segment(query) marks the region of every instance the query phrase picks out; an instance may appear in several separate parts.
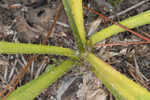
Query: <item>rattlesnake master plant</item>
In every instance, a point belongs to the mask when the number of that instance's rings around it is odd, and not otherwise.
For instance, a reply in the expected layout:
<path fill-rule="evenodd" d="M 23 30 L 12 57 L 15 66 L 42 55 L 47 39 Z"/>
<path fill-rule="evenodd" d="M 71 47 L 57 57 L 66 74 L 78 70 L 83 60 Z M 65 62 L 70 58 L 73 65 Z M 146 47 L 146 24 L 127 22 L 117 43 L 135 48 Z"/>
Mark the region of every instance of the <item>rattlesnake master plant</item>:
<path fill-rule="evenodd" d="M 51 69 L 51 71 L 47 71 L 37 78 L 28 83 L 27 83 L 23 86 L 18 88 L 7 97 L 7 100 L 31 100 L 33 99 L 40 94 L 43 90 L 49 86 L 54 82 L 60 77 L 70 70 L 71 70 L 71 68 L 77 64 L 81 63 L 85 60 L 92 65 L 92 70 L 95 74 L 104 84 L 108 89 L 115 97 L 118 100 L 150 100 L 150 93 L 145 89 L 114 69 L 108 64 L 94 55 L 88 48 L 92 48 L 96 43 L 105 39 L 120 32 L 126 31 L 120 27 L 116 25 L 113 25 L 96 33 L 89 38 L 89 40 L 86 40 L 86 36 L 83 21 L 83 17 L 82 0 L 62 0 L 71 28 L 72 28 L 74 37 L 78 48 L 79 53 L 77 56 L 76 53 L 77 51 L 67 48 L 52 46 L 46 46 L 30 44 L 16 43 L 0 42 L 0 53 L 4 54 L 53 54 L 65 56 L 68 56 L 70 59 L 63 62 L 58 66 L 54 68 Z M 132 28 L 136 27 L 150 23 L 149 16 L 150 18 L 150 10 L 149 10 L 133 17 L 132 17 L 120 22 L 120 24 L 127 26 L 128 28 Z"/>

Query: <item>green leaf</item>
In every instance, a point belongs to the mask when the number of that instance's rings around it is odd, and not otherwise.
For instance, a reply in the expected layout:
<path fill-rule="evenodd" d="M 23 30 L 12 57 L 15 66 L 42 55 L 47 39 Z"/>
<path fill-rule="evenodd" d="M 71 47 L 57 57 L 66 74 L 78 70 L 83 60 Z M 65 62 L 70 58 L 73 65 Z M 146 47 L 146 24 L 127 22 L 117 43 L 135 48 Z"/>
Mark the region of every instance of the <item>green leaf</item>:
<path fill-rule="evenodd" d="M 118 34 L 118 33 L 126 31 L 126 30 L 117 25 L 112 25 L 104 29 L 99 32 L 96 33 L 89 38 L 88 44 L 92 46 L 98 42 L 99 42 L 111 36 Z M 129 18 L 120 22 L 120 24 L 125 26 L 129 28 L 130 29 L 140 26 L 147 24 L 150 24 L 150 18 L 149 20 L 150 16 L 150 10 L 146 11 L 135 16 Z"/>
<path fill-rule="evenodd" d="M 79 58 L 75 55 L 75 51 L 71 49 L 67 48 L 60 47 L 54 46 L 50 46 L 40 45 L 32 44 L 18 43 L 2 42 L 0 42 L 0 54 L 53 54 L 66 56 L 71 57 L 77 59 Z"/>
<path fill-rule="evenodd" d="M 96 75 L 104 84 L 108 89 L 116 98 L 118 100 L 150 100 L 150 93 L 145 89 L 131 80 L 129 79 L 125 76 L 119 72 L 112 68 L 112 66 L 111 66 L 100 59 L 91 53 L 87 53 L 86 55 L 85 53 L 83 57 L 93 66 L 93 71 Z"/>
<path fill-rule="evenodd" d="M 69 22 L 73 31 L 73 34 L 78 47 L 80 50 L 81 51 L 83 52 L 85 48 L 86 43 L 86 39 L 84 25 L 83 16 L 82 1 L 83 0 L 62 0 L 63 2 L 64 8 L 68 17 Z"/>
<path fill-rule="evenodd" d="M 42 92 L 42 91 L 53 83 L 60 77 L 70 70 L 71 70 L 72 67 L 74 63 L 72 62 L 74 61 L 68 60 L 66 61 L 65 61 L 60 65 L 55 68 L 54 67 L 51 71 L 43 73 L 43 74 L 36 79 L 35 79 L 21 87 L 17 88 L 17 90 L 16 90 L 10 94 L 7 98 L 7 100 L 32 100 Z"/>

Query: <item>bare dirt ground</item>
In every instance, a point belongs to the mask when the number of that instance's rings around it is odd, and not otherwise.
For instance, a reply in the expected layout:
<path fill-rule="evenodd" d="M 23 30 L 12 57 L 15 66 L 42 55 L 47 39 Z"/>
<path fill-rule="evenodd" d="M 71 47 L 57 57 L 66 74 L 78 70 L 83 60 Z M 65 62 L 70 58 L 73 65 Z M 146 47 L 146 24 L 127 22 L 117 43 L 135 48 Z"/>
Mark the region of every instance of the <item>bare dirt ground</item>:
<path fill-rule="evenodd" d="M 53 22 L 60 0 L 0 0 L 0 41 L 18 42 L 25 43 L 41 44 L 49 29 Z M 83 67 L 75 67 L 68 73 L 61 78 L 51 86 L 43 91 L 35 100 L 115 100 L 113 96 L 108 91 L 105 87 L 94 75 L 90 70 L 90 66 L 87 68 Z M 97 47 L 94 51 L 97 55 L 105 61 L 114 66 L 114 68 L 149 90 L 150 90 L 150 44 L 143 44 L 141 45 L 115 46 L 109 47 Z M 83 4 L 111 18 L 116 22 L 130 17 L 138 14 L 142 12 L 150 9 L 150 0 L 123 0 L 118 4 L 114 5 L 110 4 L 107 0 L 82 0 L 85 2 Z M 14 76 L 18 74 L 27 63 L 31 55 L 14 55 L 0 54 L 0 90 L 4 89 Z M 75 44 L 74 39 L 65 14 L 64 9 L 62 9 L 59 15 L 59 20 L 58 18 L 57 24 L 48 40 L 48 45 L 52 45 L 66 47 L 71 48 L 76 50 L 77 48 Z M 60 64 L 57 62 L 67 59 L 66 57 L 57 56 L 53 55 L 40 55 L 32 64 L 32 65 L 21 81 L 20 81 L 18 86 L 21 86 L 33 79 L 38 77 L 39 75 L 43 73 L 48 65 L 55 65 Z M 106 22 L 105 25 L 102 21 L 101 24 L 99 16 L 91 12 L 84 8 L 84 14 L 85 24 L 87 35 L 91 35 L 92 33 L 100 30 L 110 25 L 112 23 Z M 117 35 L 107 39 L 103 43 L 121 42 L 130 41 L 141 41 L 143 40 L 128 32 L 124 32 Z M 150 38 L 150 25 L 144 25 L 133 30 L 140 33 Z M 90 26 L 96 22 L 100 23 L 95 29 Z M 134 7 L 128 11 L 127 10 L 132 7 Z"/>

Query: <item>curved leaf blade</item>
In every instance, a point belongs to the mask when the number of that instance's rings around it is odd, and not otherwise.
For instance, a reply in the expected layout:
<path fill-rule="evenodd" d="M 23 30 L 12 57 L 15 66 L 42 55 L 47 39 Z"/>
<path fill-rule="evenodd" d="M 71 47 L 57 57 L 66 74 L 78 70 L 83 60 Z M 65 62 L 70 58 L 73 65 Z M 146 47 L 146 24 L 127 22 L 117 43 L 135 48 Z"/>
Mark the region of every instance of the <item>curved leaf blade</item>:
<path fill-rule="evenodd" d="M 0 54 L 53 54 L 66 56 L 71 57 L 77 59 L 79 58 L 75 55 L 75 51 L 71 49 L 67 48 L 60 47 L 54 46 L 50 46 L 40 45 L 32 44 L 18 43 L 2 42 L 0 42 Z"/>
<path fill-rule="evenodd" d="M 64 8 L 68 17 L 69 22 L 71 26 L 75 40 L 79 49 L 81 50 L 79 51 L 84 51 L 86 43 L 86 39 L 84 25 L 83 16 L 82 1 L 83 0 L 62 0 L 63 2 Z"/>
<path fill-rule="evenodd" d="M 17 90 L 16 90 L 10 94 L 7 98 L 7 100 L 32 100 L 42 92 L 42 91 L 53 83 L 60 77 L 70 70 L 71 70 L 72 67 L 74 63 L 72 60 L 69 60 L 65 61 L 61 64 L 55 68 L 54 68 L 50 71 L 44 73 L 36 79 L 35 79 L 21 87 L 17 88 Z"/>
<path fill-rule="evenodd" d="M 126 31 L 126 30 L 117 25 L 112 25 L 102 30 L 101 31 L 94 34 L 90 37 L 88 42 L 91 46 L 97 43 L 98 42 L 99 42 L 111 36 L 118 34 L 118 33 Z M 150 10 L 146 11 L 137 15 L 124 20 L 118 23 L 129 28 L 130 29 L 140 26 L 147 24 L 150 24 L 150 19 L 149 21 L 150 15 Z"/>
<path fill-rule="evenodd" d="M 117 100 L 149 100 L 150 98 L 150 93 L 145 89 L 131 80 L 129 79 L 125 76 L 111 67 L 111 66 L 97 57 L 91 53 L 87 53 L 84 57 L 93 67 L 93 71 L 96 75 L 105 85 L 111 93 L 115 96 Z"/>

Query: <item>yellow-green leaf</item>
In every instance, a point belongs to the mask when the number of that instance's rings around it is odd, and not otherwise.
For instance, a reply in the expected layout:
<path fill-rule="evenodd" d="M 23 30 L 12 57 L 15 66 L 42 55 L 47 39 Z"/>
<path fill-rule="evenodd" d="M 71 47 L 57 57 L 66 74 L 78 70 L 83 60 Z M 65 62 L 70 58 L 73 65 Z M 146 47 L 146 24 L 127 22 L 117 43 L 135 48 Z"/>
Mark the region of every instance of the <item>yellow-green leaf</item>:
<path fill-rule="evenodd" d="M 67 15 L 68 17 L 69 22 L 73 31 L 73 34 L 75 38 L 77 45 L 80 50 L 80 51 L 84 51 L 86 43 L 84 24 L 83 17 L 82 1 L 83 0 L 62 0 L 63 2 L 64 7 Z"/>
<path fill-rule="evenodd" d="M 104 84 L 108 89 L 116 98 L 118 100 L 150 100 L 150 93 L 145 89 L 131 80 L 129 79 L 125 76 L 119 72 L 112 68 L 112 66 L 111 66 L 100 59 L 91 53 L 87 53 L 84 57 L 93 67 L 93 71 L 96 75 Z"/>
<path fill-rule="evenodd" d="M 79 58 L 76 56 L 76 52 L 74 50 L 67 48 L 60 47 L 54 46 L 50 46 L 40 45 L 34 44 L 18 43 L 4 42 L 0 42 L 0 54 L 51 54 L 60 55 L 67 56 L 77 59 Z"/>
<path fill-rule="evenodd" d="M 112 25 L 104 29 L 99 32 L 96 33 L 91 36 L 88 42 L 90 45 L 93 45 L 100 41 L 101 41 L 113 35 L 115 35 L 121 32 L 127 31 L 126 30 L 117 25 Z M 125 26 L 131 29 L 133 28 L 147 24 L 150 24 L 150 18 L 149 20 L 150 16 L 150 10 L 149 10 L 147 11 L 146 11 L 137 15 L 124 20 L 120 22 L 120 24 Z"/>
<path fill-rule="evenodd" d="M 17 88 L 17 90 L 16 90 L 10 94 L 6 100 L 32 100 L 42 92 L 42 91 L 53 83 L 60 77 L 70 70 L 73 66 L 74 62 L 70 60 L 66 60 L 68 61 L 65 61 L 61 64 L 55 68 L 51 69 L 52 70 L 44 73 L 36 79 L 35 79 L 21 87 Z"/>

